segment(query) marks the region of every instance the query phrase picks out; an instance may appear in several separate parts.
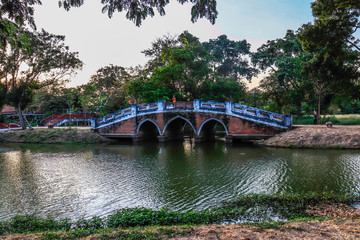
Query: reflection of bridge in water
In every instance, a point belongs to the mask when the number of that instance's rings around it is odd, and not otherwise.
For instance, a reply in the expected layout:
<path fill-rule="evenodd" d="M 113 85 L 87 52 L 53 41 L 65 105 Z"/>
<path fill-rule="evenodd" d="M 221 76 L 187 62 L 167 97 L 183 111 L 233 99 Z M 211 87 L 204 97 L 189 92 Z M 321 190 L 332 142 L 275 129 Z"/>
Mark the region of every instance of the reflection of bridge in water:
<path fill-rule="evenodd" d="M 217 130 L 223 131 L 227 142 L 231 142 L 235 139 L 247 139 L 247 140 L 268 138 L 276 134 L 287 130 L 292 124 L 292 115 L 283 115 L 231 102 L 219 103 L 208 101 L 195 100 L 192 102 L 185 102 L 169 103 L 162 101 L 145 105 L 135 105 L 131 107 L 98 119 L 92 119 L 92 129 L 104 136 L 112 138 L 131 138 L 135 141 L 149 140 L 153 140 L 157 139 L 161 142 L 180 139 L 184 139 L 185 134 L 195 138 L 197 142 L 214 140 Z"/>

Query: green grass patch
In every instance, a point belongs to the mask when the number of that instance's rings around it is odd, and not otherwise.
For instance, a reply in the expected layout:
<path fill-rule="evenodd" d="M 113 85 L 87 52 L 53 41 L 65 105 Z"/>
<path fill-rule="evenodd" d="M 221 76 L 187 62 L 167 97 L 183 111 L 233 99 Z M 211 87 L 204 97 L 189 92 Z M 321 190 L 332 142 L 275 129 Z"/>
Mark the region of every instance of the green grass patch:
<path fill-rule="evenodd" d="M 133 208 L 121 209 L 115 213 L 105 218 L 94 217 L 90 219 L 80 219 L 76 222 L 72 222 L 68 219 L 59 220 L 39 218 L 35 216 L 19 216 L 15 217 L 9 221 L 0 222 L 0 235 L 20 233 L 46 232 L 47 239 L 71 239 L 102 233 L 99 239 L 156 239 L 162 235 L 172 236 L 187 232 L 187 229 L 174 229 L 169 226 L 222 224 L 238 222 L 242 222 L 255 225 L 260 229 L 273 228 L 280 228 L 286 221 L 309 220 L 320 220 L 315 216 L 311 216 L 306 213 L 306 209 L 310 206 L 316 206 L 322 204 L 344 203 L 349 204 L 359 201 L 359 196 L 342 195 L 338 195 L 331 193 L 308 193 L 306 194 L 297 194 L 267 195 L 255 194 L 243 196 L 231 202 L 225 203 L 220 207 L 209 210 L 181 212 L 177 211 L 169 211 L 165 209 L 159 210 L 154 210 L 146 208 Z M 150 226 L 157 226 L 155 231 L 147 231 L 147 229 L 138 229 Z M 125 231 L 119 231 L 113 233 L 108 229 L 129 229 Z"/>
<path fill-rule="evenodd" d="M 334 125 L 360 125 L 360 115 L 352 114 L 354 115 L 327 115 L 325 118 L 324 123 L 331 121 Z M 314 124 L 313 117 L 312 115 L 306 115 L 308 116 L 303 116 L 299 117 L 295 116 L 293 118 L 293 124 L 296 125 L 312 125 Z"/>

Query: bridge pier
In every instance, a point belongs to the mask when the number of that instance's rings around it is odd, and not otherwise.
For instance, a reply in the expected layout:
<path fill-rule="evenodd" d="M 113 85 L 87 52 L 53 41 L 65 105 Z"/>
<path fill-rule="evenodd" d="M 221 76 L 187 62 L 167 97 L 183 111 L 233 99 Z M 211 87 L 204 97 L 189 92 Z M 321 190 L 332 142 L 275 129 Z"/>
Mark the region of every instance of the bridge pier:
<path fill-rule="evenodd" d="M 228 135 L 226 136 L 225 137 L 226 143 L 232 143 L 233 141 L 233 136 L 229 135 Z"/>
<path fill-rule="evenodd" d="M 140 135 L 139 134 L 137 135 L 132 136 L 132 141 L 135 142 L 140 142 L 144 140 L 144 138 Z"/>
<path fill-rule="evenodd" d="M 168 137 L 163 135 L 158 135 L 160 136 L 157 136 L 159 142 L 162 143 L 167 142 Z"/>

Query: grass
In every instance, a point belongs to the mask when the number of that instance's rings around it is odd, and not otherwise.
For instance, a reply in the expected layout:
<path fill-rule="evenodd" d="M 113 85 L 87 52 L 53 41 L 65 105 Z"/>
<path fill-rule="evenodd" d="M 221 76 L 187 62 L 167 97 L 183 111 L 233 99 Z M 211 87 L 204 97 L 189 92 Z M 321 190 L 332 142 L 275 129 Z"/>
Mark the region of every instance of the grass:
<path fill-rule="evenodd" d="M 331 121 L 334 125 L 360 125 L 360 115 L 358 114 L 354 114 L 352 115 L 327 115 L 324 121 L 324 123 Z M 298 117 L 294 116 L 293 119 L 293 124 L 296 125 L 310 125 L 314 124 L 313 117 L 312 115 L 304 115 L 306 116 Z"/>
<path fill-rule="evenodd" d="M 31 130 L 9 132 L 1 133 L 5 136 L 4 138 L 7 142 L 30 143 L 46 143 L 69 144 L 91 144 L 105 142 L 102 138 L 95 134 L 90 132 L 90 130 L 80 130 L 73 128 L 74 129 L 64 128 L 59 128 L 53 129 L 40 128 L 29 131 Z"/>
<path fill-rule="evenodd" d="M 307 207 L 321 204 L 344 203 L 349 204 L 360 200 L 358 196 L 340 195 L 329 193 L 323 194 L 310 193 L 306 194 L 285 194 L 272 196 L 266 195 L 249 195 L 243 196 L 232 202 L 223 203 L 223 206 L 209 210 L 184 212 L 163 210 L 154 210 L 146 208 L 132 208 L 122 209 L 111 215 L 106 218 L 94 217 L 90 219 L 81 219 L 73 223 L 69 219 L 55 220 L 50 218 L 44 219 L 34 216 L 17 216 L 10 220 L 0 222 L 0 235 L 4 235 L 18 233 L 34 233 L 43 232 L 46 239 L 74 239 L 91 235 L 98 234 L 100 239 L 157 239 L 164 235 L 169 236 L 179 235 L 189 233 L 190 226 L 199 225 L 230 223 L 238 221 L 246 222 L 255 226 L 260 229 L 273 228 L 280 228 L 286 221 L 305 220 L 319 220 L 319 218 L 306 213 Z M 271 216 L 275 216 L 282 220 L 279 221 L 273 221 Z M 149 226 L 156 226 L 152 227 L 150 231 Z"/>

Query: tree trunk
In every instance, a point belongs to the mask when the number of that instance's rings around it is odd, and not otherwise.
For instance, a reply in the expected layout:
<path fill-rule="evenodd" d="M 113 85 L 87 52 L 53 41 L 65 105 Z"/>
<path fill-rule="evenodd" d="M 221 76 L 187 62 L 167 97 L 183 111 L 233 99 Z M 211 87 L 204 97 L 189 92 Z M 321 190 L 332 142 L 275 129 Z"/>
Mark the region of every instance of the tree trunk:
<path fill-rule="evenodd" d="M 20 105 L 18 107 L 18 113 L 20 124 L 23 130 L 27 129 L 26 128 L 26 126 L 24 118 Z"/>
<path fill-rule="evenodd" d="M 297 110 L 296 113 L 299 118 L 301 115 L 301 104 L 297 104 L 296 106 Z"/>
<path fill-rule="evenodd" d="M 317 121 L 319 125 L 321 122 L 321 111 L 320 113 L 321 109 L 321 94 L 318 94 L 318 106 Z"/>

